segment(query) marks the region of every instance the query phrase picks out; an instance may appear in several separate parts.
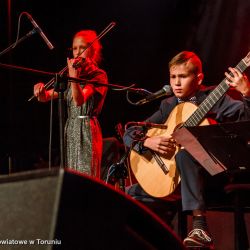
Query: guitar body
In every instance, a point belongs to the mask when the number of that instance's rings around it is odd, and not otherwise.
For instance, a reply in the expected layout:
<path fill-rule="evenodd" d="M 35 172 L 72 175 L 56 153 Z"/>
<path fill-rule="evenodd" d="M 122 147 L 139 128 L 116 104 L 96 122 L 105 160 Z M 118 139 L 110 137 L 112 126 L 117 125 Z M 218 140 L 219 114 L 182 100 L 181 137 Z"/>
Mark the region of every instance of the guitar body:
<path fill-rule="evenodd" d="M 135 177 L 145 192 L 154 197 L 165 197 L 174 193 L 180 181 L 180 177 L 176 168 L 175 157 L 181 147 L 175 147 L 177 148 L 167 155 L 161 156 L 152 151 L 148 150 L 146 154 L 140 155 L 132 149 L 130 156 L 130 165 Z M 148 130 L 147 136 L 167 136 L 172 134 L 180 125 L 184 123 L 185 127 L 191 126 L 206 125 L 210 124 L 208 120 L 203 118 L 227 91 L 230 87 L 225 78 L 206 98 L 198 107 L 191 103 L 187 102 L 177 105 L 170 114 L 165 124 L 167 125 L 167 129 L 162 129 L 156 128 Z M 246 57 L 241 60 L 236 67 L 241 73 L 250 65 L 250 51 Z"/>
<path fill-rule="evenodd" d="M 168 170 L 168 172 L 164 172 L 158 163 L 152 153 L 149 149 L 145 154 L 140 155 L 140 154 L 133 150 L 131 151 L 130 156 L 130 165 L 136 179 L 141 186 L 145 192 L 154 197 L 165 197 L 170 195 L 174 193 L 177 189 L 178 185 L 180 181 L 180 177 L 176 167 L 175 156 L 180 149 L 181 148 L 177 146 L 175 150 L 167 155 L 159 156 L 164 163 Z M 167 136 L 172 134 L 177 127 L 185 122 L 194 112 L 198 107 L 194 104 L 189 102 L 185 102 L 180 104 L 176 106 L 170 114 L 165 124 L 167 125 L 167 129 L 152 128 L 148 130 L 147 135 L 148 137 L 157 136 Z M 209 125 L 209 121 L 205 118 L 199 125 Z"/>

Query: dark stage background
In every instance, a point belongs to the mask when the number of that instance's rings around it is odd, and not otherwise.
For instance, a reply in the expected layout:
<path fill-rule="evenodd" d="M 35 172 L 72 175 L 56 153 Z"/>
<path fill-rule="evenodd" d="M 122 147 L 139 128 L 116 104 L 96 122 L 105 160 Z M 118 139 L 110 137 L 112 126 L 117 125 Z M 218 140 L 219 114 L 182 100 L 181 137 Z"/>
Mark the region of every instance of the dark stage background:
<path fill-rule="evenodd" d="M 0 62 L 52 72 L 57 72 L 66 66 L 67 48 L 71 46 L 72 37 L 74 33 L 82 29 L 95 29 L 99 34 L 112 20 L 118 24 L 102 39 L 104 60 L 102 66 L 107 71 L 110 83 L 127 86 L 133 83 L 139 88 L 144 88 L 153 92 L 159 90 L 164 85 L 168 83 L 168 60 L 181 50 L 193 50 L 200 56 L 203 62 L 205 77 L 204 84 L 218 84 L 224 77 L 224 73 L 229 66 L 234 66 L 250 51 L 250 1 L 242 0 L 199 0 L 174 0 L 146 0 L 72 1 L 45 0 L 41 1 L 25 0 L 20 1 L 0 0 L 0 52 L 16 41 L 18 18 L 21 12 L 25 11 L 30 13 L 56 48 L 50 51 L 40 36 L 36 34 L 21 43 L 11 51 L 1 56 Z M 45 167 L 48 154 L 50 103 L 43 104 L 35 101 L 26 101 L 32 96 L 33 86 L 38 81 L 47 82 L 52 78 L 32 73 L 0 68 L 1 89 L 0 94 L 1 119 L 0 126 L 0 172 L 17 171 L 42 167 L 44 161 Z M 156 109 L 159 104 L 160 99 L 140 107 L 129 104 L 126 99 L 126 93 L 109 90 L 100 120 L 104 138 L 116 136 L 115 126 L 119 123 L 123 125 L 129 121 L 140 121 L 144 119 Z M 57 102 L 55 102 L 53 117 L 53 160 L 56 165 L 59 148 Z M 29 20 L 25 16 L 21 19 L 20 36 L 24 35 L 33 28 Z"/>

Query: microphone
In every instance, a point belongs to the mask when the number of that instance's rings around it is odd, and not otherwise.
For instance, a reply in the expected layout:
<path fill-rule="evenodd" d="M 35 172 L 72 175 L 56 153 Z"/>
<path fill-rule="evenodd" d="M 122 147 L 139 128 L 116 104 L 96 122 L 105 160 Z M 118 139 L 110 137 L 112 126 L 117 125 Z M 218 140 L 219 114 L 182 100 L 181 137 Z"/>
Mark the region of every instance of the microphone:
<path fill-rule="evenodd" d="M 136 101 L 136 105 L 141 105 L 149 102 L 159 98 L 163 96 L 168 96 L 173 94 L 171 86 L 167 85 L 165 85 L 162 89 L 145 97 L 145 98 L 137 102 Z"/>
<path fill-rule="evenodd" d="M 154 128 L 167 129 L 167 125 L 160 124 L 148 122 L 128 122 L 126 125 L 126 127 L 131 126 L 139 126 L 147 128 Z"/>
<path fill-rule="evenodd" d="M 37 31 L 43 39 L 49 48 L 50 49 L 52 49 L 50 50 L 54 49 L 54 47 L 43 32 L 42 30 L 35 21 L 32 17 L 31 15 L 26 12 L 26 14 L 28 18 L 31 22 L 35 29 L 37 29 Z"/>

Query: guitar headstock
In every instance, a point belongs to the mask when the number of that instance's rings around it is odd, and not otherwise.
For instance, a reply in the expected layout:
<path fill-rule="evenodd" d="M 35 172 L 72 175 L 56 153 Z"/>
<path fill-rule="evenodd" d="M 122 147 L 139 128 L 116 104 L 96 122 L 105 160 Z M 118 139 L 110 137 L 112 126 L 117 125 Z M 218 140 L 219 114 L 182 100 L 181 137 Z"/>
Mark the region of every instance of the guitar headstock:
<path fill-rule="evenodd" d="M 249 68 L 250 64 L 250 52 L 249 51 L 247 55 L 243 60 L 244 62 Z"/>

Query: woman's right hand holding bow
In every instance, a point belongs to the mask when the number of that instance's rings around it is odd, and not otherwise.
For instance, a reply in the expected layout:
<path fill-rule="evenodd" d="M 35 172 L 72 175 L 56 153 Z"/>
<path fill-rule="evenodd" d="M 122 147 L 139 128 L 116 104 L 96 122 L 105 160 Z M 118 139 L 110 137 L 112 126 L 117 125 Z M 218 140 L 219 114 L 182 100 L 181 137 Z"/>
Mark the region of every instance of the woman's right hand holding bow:
<path fill-rule="evenodd" d="M 38 100 L 39 101 L 44 102 L 48 101 L 48 97 L 47 92 L 44 86 L 44 83 L 40 83 L 42 82 L 35 84 L 34 86 L 34 90 L 33 90 L 35 98 L 36 96 Z"/>

